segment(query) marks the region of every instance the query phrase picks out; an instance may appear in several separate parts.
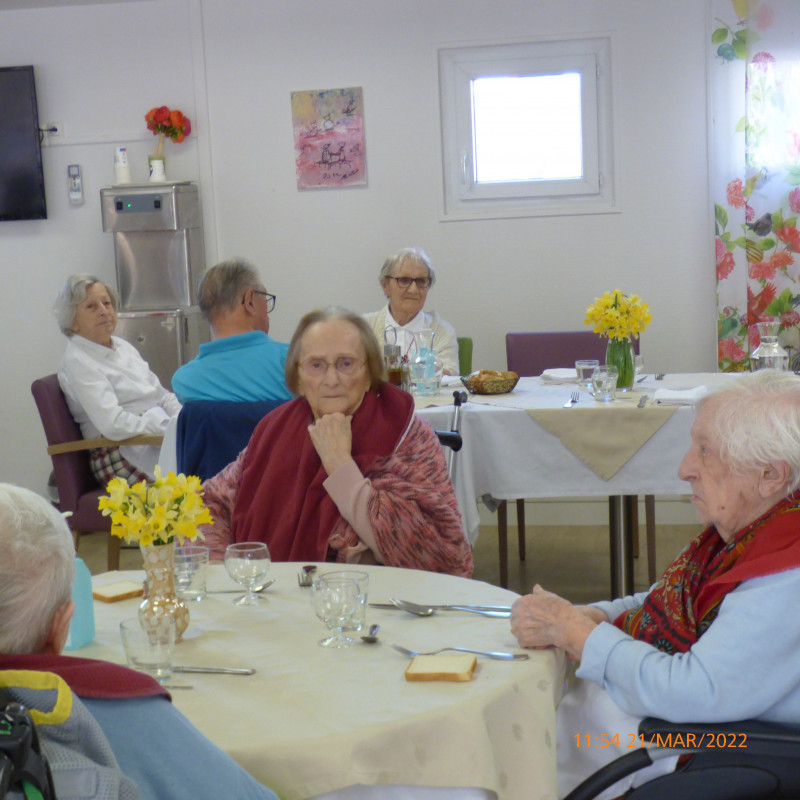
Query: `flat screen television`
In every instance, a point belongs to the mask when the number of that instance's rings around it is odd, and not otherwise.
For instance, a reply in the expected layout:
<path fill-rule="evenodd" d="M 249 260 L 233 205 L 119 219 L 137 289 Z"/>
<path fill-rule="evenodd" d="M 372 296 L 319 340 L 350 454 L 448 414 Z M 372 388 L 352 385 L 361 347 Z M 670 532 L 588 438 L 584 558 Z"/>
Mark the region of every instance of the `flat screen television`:
<path fill-rule="evenodd" d="M 47 218 L 39 125 L 33 66 L 20 66 L 16 67 L 0 67 L 0 221 L 43 219 Z"/>

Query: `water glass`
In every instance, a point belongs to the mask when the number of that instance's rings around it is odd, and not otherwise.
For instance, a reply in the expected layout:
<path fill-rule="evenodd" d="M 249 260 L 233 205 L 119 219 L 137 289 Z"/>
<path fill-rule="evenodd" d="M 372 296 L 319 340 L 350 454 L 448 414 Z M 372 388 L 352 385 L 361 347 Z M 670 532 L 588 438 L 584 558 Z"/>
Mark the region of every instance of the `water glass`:
<path fill-rule="evenodd" d="M 618 367 L 611 365 L 604 365 L 596 368 L 592 374 L 591 381 L 594 399 L 605 402 L 609 402 L 615 399 L 617 381 L 619 374 Z"/>
<path fill-rule="evenodd" d="M 261 542 L 242 542 L 228 545 L 224 557 L 224 562 L 226 570 L 231 577 L 247 589 L 247 593 L 233 600 L 235 605 L 258 605 L 262 599 L 252 590 L 266 575 L 271 564 L 270 555 L 266 544 Z"/>
<path fill-rule="evenodd" d="M 356 632 L 360 631 L 366 627 L 366 611 L 368 599 L 369 579 L 369 575 L 367 572 L 352 570 L 339 570 L 341 571 L 327 572 L 322 576 L 328 579 L 339 579 L 354 580 L 358 586 L 359 590 L 359 605 L 355 614 L 350 622 L 342 629 L 345 631 L 351 631 Z"/>
<path fill-rule="evenodd" d="M 591 386 L 591 377 L 594 371 L 599 365 L 599 360 L 595 359 L 582 359 L 575 362 L 576 375 L 578 384 L 583 388 L 589 390 Z"/>
<path fill-rule="evenodd" d="M 641 355 L 635 355 L 634 360 L 634 373 L 637 378 L 642 372 L 644 368 L 644 357 Z"/>
<path fill-rule="evenodd" d="M 209 559 L 209 551 L 207 547 L 192 545 L 176 546 L 174 560 L 174 572 L 176 591 L 179 597 L 184 600 L 202 600 L 206 594 L 206 584 Z"/>
<path fill-rule="evenodd" d="M 145 630 L 137 617 L 121 621 L 120 630 L 124 649 L 129 667 L 148 674 L 162 684 L 172 676 L 173 655 L 176 635 L 176 620 L 172 617 L 163 617 L 156 627 Z"/>
<path fill-rule="evenodd" d="M 355 579 L 342 577 L 330 577 L 323 575 L 316 579 L 311 587 L 311 602 L 316 615 L 333 634 L 322 639 L 318 643 L 321 647 L 336 648 L 348 648 L 356 641 L 343 632 L 350 629 L 361 605 L 361 591 Z"/>

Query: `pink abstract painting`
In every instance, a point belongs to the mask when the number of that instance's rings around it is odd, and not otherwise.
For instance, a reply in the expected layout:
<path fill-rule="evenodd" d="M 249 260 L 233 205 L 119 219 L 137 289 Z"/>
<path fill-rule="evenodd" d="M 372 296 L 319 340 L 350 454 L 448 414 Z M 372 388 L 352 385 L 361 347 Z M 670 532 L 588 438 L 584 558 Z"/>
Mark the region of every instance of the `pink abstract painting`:
<path fill-rule="evenodd" d="M 316 91 L 298 91 L 291 94 L 293 127 L 296 157 L 297 189 L 366 185 L 366 156 L 365 149 L 362 88 L 355 87 Z"/>

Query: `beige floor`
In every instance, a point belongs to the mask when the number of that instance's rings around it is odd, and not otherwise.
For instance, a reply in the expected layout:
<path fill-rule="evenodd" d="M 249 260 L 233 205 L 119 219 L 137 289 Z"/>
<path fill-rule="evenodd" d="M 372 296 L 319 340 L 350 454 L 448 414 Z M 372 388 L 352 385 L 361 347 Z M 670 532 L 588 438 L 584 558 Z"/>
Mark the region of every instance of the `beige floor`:
<path fill-rule="evenodd" d="M 518 560 L 516 528 L 509 529 L 509 588 L 525 594 L 536 582 L 576 603 L 608 598 L 610 591 L 608 530 L 601 526 L 553 526 L 541 527 L 527 526 L 527 557 L 525 563 Z M 481 527 L 474 553 L 474 578 L 499 585 L 499 568 L 496 527 Z M 659 572 L 699 530 L 696 525 L 657 526 L 657 567 Z M 106 571 L 106 534 L 94 533 L 81 537 L 79 553 L 94 574 Z M 137 548 L 122 548 L 120 569 L 141 569 L 141 557 Z M 647 589 L 646 557 L 637 561 L 635 576 L 637 590 Z"/>

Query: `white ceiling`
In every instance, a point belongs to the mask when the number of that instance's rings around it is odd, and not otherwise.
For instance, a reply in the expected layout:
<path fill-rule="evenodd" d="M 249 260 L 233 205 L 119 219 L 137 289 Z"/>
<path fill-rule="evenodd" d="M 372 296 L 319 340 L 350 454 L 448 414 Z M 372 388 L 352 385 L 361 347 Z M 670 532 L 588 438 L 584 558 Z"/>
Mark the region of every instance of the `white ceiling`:
<path fill-rule="evenodd" d="M 0 0 L 0 11 L 5 10 L 23 9 L 53 7 L 60 7 L 86 5 L 109 4 L 123 2 L 135 2 L 138 0 Z"/>

